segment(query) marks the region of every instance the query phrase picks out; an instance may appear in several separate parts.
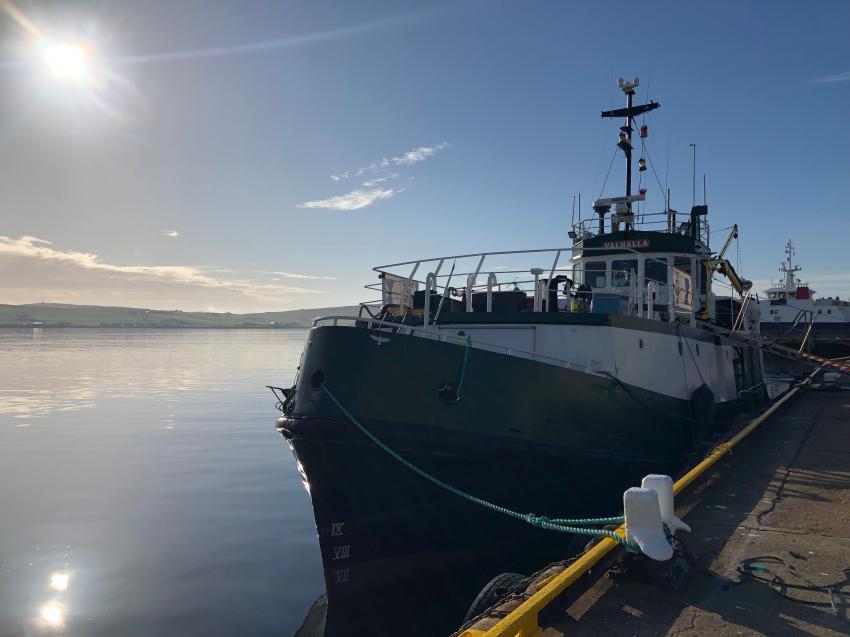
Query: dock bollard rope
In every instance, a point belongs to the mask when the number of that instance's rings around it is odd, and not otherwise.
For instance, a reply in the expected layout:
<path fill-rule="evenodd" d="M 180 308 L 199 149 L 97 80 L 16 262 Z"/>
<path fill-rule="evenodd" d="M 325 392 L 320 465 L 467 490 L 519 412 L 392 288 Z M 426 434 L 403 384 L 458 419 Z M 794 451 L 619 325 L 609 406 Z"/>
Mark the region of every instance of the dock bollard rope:
<path fill-rule="evenodd" d="M 624 516 L 614 516 L 595 518 L 559 518 L 553 519 L 531 513 L 523 514 L 495 504 L 467 493 L 437 478 L 409 461 L 388 446 L 357 420 L 340 402 L 325 383 L 320 386 L 324 392 L 342 413 L 366 436 L 382 450 L 407 468 L 426 480 L 451 493 L 490 510 L 527 523 L 539 528 L 572 534 L 608 538 L 620 544 L 631 552 L 641 552 L 640 545 L 617 533 L 606 529 L 588 528 L 594 526 L 603 526 L 608 524 L 621 523 L 625 520 Z"/>

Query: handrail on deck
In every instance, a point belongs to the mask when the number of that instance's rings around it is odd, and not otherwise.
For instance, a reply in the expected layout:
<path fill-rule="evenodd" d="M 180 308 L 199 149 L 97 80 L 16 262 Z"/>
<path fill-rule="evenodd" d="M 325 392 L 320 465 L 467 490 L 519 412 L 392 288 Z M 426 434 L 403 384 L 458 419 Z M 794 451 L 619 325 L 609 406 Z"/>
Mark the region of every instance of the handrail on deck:
<path fill-rule="evenodd" d="M 640 230 L 648 226 L 665 226 L 668 234 L 681 234 L 683 228 L 690 224 L 691 218 L 687 213 L 682 214 L 684 221 L 677 223 L 676 219 L 677 211 L 668 210 L 662 212 L 650 213 L 633 211 L 633 222 L 634 230 Z M 579 241 L 599 235 L 599 217 L 592 217 L 584 219 L 580 219 L 572 225 L 572 236 Z M 709 245 L 711 232 L 708 220 L 704 217 L 700 217 L 698 223 L 698 237 L 707 246 Z M 608 219 L 612 232 L 617 228 Z M 652 231 L 657 230 L 653 227 L 648 229 Z M 663 219 L 656 219 L 656 217 L 663 217 Z"/>
<path fill-rule="evenodd" d="M 539 624 L 539 613 L 549 604 L 613 550 L 621 545 L 613 539 L 604 538 L 561 572 L 554 576 L 525 601 L 489 629 L 485 631 L 470 628 L 461 632 L 459 637 L 536 637 L 543 632 Z M 704 459 L 675 482 L 673 489 L 674 495 L 678 495 L 756 429 L 780 407 L 792 397 L 798 393 L 803 386 L 811 383 L 815 376 L 824 367 L 820 367 L 789 391 L 729 440 L 716 446 Z M 617 535 L 625 538 L 625 524 L 614 530 Z"/>
<path fill-rule="evenodd" d="M 528 254 L 554 252 L 571 249 L 566 247 L 562 248 L 546 248 L 522 250 L 482 252 L 418 259 L 373 267 L 373 271 L 380 272 L 386 272 L 389 268 L 393 268 L 408 265 L 413 265 L 422 263 L 461 259 L 466 258 L 521 254 Z"/>
<path fill-rule="evenodd" d="M 366 288 L 383 294 L 382 304 L 400 304 L 399 300 L 388 300 L 392 287 L 387 285 L 387 276 L 404 281 L 404 305 L 411 307 L 410 294 L 420 292 L 423 282 L 428 289 L 430 278 L 436 282 L 430 284 L 435 290 L 445 282 L 445 290 L 439 298 L 439 308 L 442 308 L 453 276 L 465 280 L 463 304 L 467 312 L 473 311 L 472 293 L 486 293 L 485 301 L 488 312 L 492 311 L 494 292 L 503 290 L 502 285 L 511 285 L 534 295 L 534 312 L 543 310 L 542 298 L 548 299 L 553 291 L 557 300 L 567 299 L 566 311 L 572 310 L 569 301 L 576 291 L 549 287 L 557 273 L 568 273 L 575 284 L 586 283 L 587 269 L 577 260 L 596 250 L 610 252 L 611 248 L 602 247 L 583 248 L 580 256 L 573 255 L 571 264 L 559 267 L 559 261 L 568 248 L 548 248 L 470 253 L 450 256 L 413 260 L 378 266 L 372 269 L 381 274 L 379 282 L 367 284 Z M 666 281 L 655 280 L 653 287 L 657 304 L 666 305 L 666 317 L 646 305 L 648 296 L 647 285 L 653 281 L 640 267 L 637 272 L 610 268 L 614 263 L 609 263 L 604 272 L 611 282 L 593 290 L 594 299 L 598 293 L 605 298 L 616 296 L 627 300 L 627 312 L 618 307 L 617 312 L 639 317 L 672 322 L 682 315 L 690 316 L 692 326 L 696 320 L 700 298 L 687 286 L 681 288 L 675 284 L 675 258 L 679 257 L 697 260 L 706 253 L 707 247 L 703 244 L 697 252 L 684 254 L 664 252 L 664 258 L 645 254 L 633 248 L 624 246 L 622 250 L 645 260 L 663 262 L 667 269 Z M 485 282 L 479 283 L 479 273 L 487 271 L 485 260 L 490 256 L 547 254 L 553 257 L 544 269 L 538 265 L 525 269 L 492 268 Z M 530 274 L 534 279 L 519 276 L 500 282 L 495 278 L 499 275 Z M 680 303 L 678 293 L 687 289 L 690 302 Z M 442 275 L 441 270 L 448 259 L 452 261 L 451 272 Z M 461 272 L 456 272 L 457 259 L 466 259 L 472 262 L 461 266 Z M 617 272 L 624 275 L 620 284 L 616 286 L 614 276 Z M 412 266 L 410 273 L 401 274 L 399 269 L 405 266 Z M 422 268 L 423 264 L 430 264 L 430 268 Z M 424 281 L 414 278 L 418 274 Z M 699 289 L 695 281 L 693 289 Z M 540 277 L 548 272 L 546 279 Z M 429 313 L 426 323 L 431 321 Z"/>

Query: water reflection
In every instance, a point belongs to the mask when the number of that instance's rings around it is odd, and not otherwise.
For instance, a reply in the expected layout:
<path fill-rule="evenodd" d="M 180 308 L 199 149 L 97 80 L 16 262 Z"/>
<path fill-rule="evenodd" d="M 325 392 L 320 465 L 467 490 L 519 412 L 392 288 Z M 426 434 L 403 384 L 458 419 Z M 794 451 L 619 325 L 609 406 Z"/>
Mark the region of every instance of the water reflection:
<path fill-rule="evenodd" d="M 57 597 L 41 605 L 35 624 L 37 628 L 42 632 L 55 633 L 64 630 L 66 622 L 66 607 Z M 48 588 L 57 593 L 63 593 L 67 592 L 71 576 L 70 572 L 62 571 L 52 572 L 48 579 Z"/>
<path fill-rule="evenodd" d="M 11 329 L 0 329 L 0 414 L 21 420 L 45 417 L 55 413 L 93 408 L 99 400 L 147 397 L 175 403 L 182 393 L 202 389 L 210 380 L 210 374 L 220 373 L 222 377 L 235 371 L 252 369 L 267 362 L 267 354 L 251 347 L 219 353 L 221 331 L 187 331 L 50 329 L 31 334 Z M 192 363 L 201 353 L 213 364 L 199 368 Z M 28 377 L 14 373 L 20 366 L 34 372 Z M 276 333 L 267 333 L 268 339 L 273 339 Z"/>
<path fill-rule="evenodd" d="M 67 590 L 70 579 L 70 573 L 64 572 L 55 572 L 50 577 L 49 582 L 49 586 L 52 591 L 63 592 Z"/>
<path fill-rule="evenodd" d="M 264 385 L 290 383 L 304 343 L 306 331 L 190 330 L 44 330 L 38 339 L 20 330 L 0 330 L 0 516 L 0 635 L 83 635 L 93 637 L 202 634 L 206 636 L 293 634 L 309 605 L 323 590 L 320 556 L 311 508 L 292 459 L 274 429 L 274 400 Z M 281 571 L 290 584 L 281 587 Z"/>
<path fill-rule="evenodd" d="M 55 631 L 65 628 L 65 609 L 63 605 L 55 602 L 51 602 L 42 606 L 39 613 L 39 619 L 38 623 L 40 628 Z"/>

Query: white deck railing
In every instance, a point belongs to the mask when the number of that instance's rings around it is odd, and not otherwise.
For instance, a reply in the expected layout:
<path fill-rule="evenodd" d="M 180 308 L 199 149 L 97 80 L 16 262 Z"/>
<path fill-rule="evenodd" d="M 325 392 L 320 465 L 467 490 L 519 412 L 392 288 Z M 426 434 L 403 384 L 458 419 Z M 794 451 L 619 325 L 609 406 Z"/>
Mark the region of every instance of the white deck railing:
<path fill-rule="evenodd" d="M 633 213 L 633 229 L 639 231 L 645 231 L 664 232 L 670 234 L 684 234 L 690 231 L 691 214 L 670 212 L 648 213 Z M 599 235 L 599 217 L 591 217 L 580 220 L 572 225 L 572 236 L 576 242 Z M 709 223 L 705 217 L 700 217 L 698 221 L 699 225 L 697 235 L 708 247 L 711 233 Z M 602 222 L 608 226 L 606 232 L 616 231 L 616 227 L 611 227 L 610 216 Z"/>
<path fill-rule="evenodd" d="M 422 313 L 425 326 L 439 317 L 448 302 L 450 307 L 462 301 L 464 311 L 472 313 L 474 305 L 482 312 L 482 306 L 472 300 L 477 297 L 489 313 L 493 311 L 495 294 L 505 288 L 523 291 L 531 297 L 528 310 L 537 312 L 550 310 L 550 299 L 558 303 L 558 311 L 606 312 L 672 322 L 681 316 L 695 324 L 700 305 L 699 293 L 703 285 L 692 276 L 687 280 L 676 273 L 684 274 L 673 265 L 680 259 L 688 259 L 690 272 L 697 272 L 701 254 L 662 253 L 650 254 L 626 247 L 617 250 L 628 254 L 618 258 L 635 261 L 636 270 L 612 269 L 611 248 L 582 248 L 582 257 L 571 257 L 571 248 L 555 248 L 469 253 L 399 262 L 375 267 L 382 280 L 364 287 L 382 295 L 380 300 L 362 303 L 374 319 L 375 315 L 371 308 L 391 306 L 412 308 L 412 295 L 424 292 L 424 303 L 420 300 L 416 313 Z M 578 284 L 588 282 L 590 273 L 604 274 L 602 270 L 587 270 L 585 261 L 590 261 L 597 250 L 602 251 L 598 260 L 606 263 L 604 285 L 594 287 L 583 295 L 577 291 Z M 664 263 L 666 281 L 648 276 L 648 264 L 653 261 Z M 566 274 L 576 287 L 565 290 L 561 284 L 551 285 L 554 278 Z M 588 297 L 596 300 L 592 311 Z M 511 260 L 515 265 L 502 265 Z M 610 309 L 597 309 L 604 304 Z"/>

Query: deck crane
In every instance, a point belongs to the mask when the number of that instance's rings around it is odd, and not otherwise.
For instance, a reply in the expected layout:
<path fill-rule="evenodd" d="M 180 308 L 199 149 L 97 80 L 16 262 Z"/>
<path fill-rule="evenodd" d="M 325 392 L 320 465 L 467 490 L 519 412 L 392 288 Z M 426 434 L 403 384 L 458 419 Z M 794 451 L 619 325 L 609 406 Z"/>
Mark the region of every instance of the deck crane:
<path fill-rule="evenodd" d="M 733 239 L 738 238 L 738 226 L 734 224 L 723 246 L 716 256 L 701 260 L 705 268 L 706 278 L 705 286 L 706 294 L 706 302 L 705 307 L 700 317 L 703 320 L 708 320 L 710 314 L 711 294 L 711 286 L 714 272 L 716 272 L 726 277 L 736 292 L 743 297 L 744 293 L 750 290 L 752 286 L 752 282 L 739 276 L 729 260 L 724 257 Z"/>

